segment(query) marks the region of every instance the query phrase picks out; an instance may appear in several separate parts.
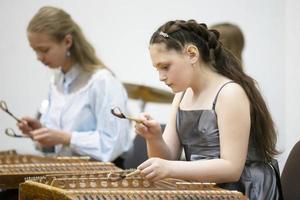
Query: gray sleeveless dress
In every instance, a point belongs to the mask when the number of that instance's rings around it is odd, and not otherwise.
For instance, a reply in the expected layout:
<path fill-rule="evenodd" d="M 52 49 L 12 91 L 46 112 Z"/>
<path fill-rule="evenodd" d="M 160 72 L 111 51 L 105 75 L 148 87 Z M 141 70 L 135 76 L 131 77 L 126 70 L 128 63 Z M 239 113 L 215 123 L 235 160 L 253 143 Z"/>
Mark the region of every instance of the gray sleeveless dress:
<path fill-rule="evenodd" d="M 219 132 L 217 122 L 217 118 L 215 110 L 215 106 L 219 92 L 228 82 L 227 82 L 219 90 L 214 100 L 212 110 L 181 110 L 179 107 L 176 119 L 176 125 L 177 131 L 181 144 L 184 149 L 186 160 L 190 161 L 208 159 L 220 158 L 220 151 Z M 250 134 L 250 139 L 246 164 L 239 181 L 234 183 L 223 183 L 218 185 L 223 189 L 237 190 L 244 193 L 250 200 L 275 200 L 282 199 L 279 185 L 280 183 L 278 172 L 278 165 L 264 162 L 256 150 L 254 140 Z"/>

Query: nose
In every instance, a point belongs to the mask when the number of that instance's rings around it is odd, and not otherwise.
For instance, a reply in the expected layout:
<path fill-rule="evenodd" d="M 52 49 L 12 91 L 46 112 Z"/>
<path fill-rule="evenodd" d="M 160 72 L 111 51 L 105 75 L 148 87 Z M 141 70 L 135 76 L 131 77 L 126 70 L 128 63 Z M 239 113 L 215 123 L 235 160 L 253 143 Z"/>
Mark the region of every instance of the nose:
<path fill-rule="evenodd" d="M 36 53 L 37 59 L 42 62 L 44 61 L 44 57 L 43 54 L 39 53 Z"/>
<path fill-rule="evenodd" d="M 168 77 L 164 74 L 166 73 L 160 72 L 159 73 L 159 80 L 161 81 L 165 81 L 167 78 Z"/>

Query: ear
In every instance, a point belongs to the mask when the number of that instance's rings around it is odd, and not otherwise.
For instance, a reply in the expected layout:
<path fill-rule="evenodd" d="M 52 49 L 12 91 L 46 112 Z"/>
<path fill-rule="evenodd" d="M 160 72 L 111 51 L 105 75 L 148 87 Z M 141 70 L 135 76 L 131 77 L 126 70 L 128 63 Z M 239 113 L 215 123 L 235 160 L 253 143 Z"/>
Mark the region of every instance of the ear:
<path fill-rule="evenodd" d="M 191 64 L 195 64 L 194 63 L 198 62 L 199 58 L 199 52 L 198 48 L 194 45 L 192 44 L 190 44 L 186 46 L 186 56 L 187 54 L 189 61 L 190 59 Z"/>
<path fill-rule="evenodd" d="M 73 38 L 71 34 L 67 34 L 64 39 L 64 42 L 68 50 L 69 49 L 70 49 L 73 43 Z"/>

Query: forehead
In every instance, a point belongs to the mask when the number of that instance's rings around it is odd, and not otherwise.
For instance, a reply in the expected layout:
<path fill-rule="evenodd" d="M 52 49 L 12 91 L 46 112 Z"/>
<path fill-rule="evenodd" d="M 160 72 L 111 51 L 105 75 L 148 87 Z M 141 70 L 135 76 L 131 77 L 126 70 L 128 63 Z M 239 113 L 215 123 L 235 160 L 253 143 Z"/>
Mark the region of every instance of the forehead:
<path fill-rule="evenodd" d="M 40 46 L 49 45 L 53 43 L 57 43 L 53 40 L 54 39 L 47 34 L 41 33 L 35 33 L 29 32 L 27 33 L 28 39 L 29 41 L 31 46 Z"/>
<path fill-rule="evenodd" d="M 173 49 L 169 50 L 167 49 L 165 44 L 163 43 L 154 43 L 156 44 L 151 44 L 149 48 L 151 58 L 154 66 L 156 66 L 162 63 L 172 61 L 170 60 L 177 59 L 183 55 L 179 52 Z"/>

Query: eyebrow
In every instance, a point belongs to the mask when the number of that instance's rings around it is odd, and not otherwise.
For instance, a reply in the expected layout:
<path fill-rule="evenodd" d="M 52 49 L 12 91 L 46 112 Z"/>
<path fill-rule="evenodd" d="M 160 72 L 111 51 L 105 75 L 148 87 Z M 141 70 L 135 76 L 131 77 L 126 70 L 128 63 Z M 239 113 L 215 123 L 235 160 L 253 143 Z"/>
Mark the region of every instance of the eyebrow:
<path fill-rule="evenodd" d="M 154 66 L 152 67 L 159 68 L 160 68 L 162 64 L 163 63 L 157 63 L 152 65 Z"/>
<path fill-rule="evenodd" d="M 31 46 L 32 49 L 36 51 L 44 50 L 50 48 L 48 47 L 41 46 L 35 47 Z"/>
<path fill-rule="evenodd" d="M 166 61 L 164 62 L 160 62 L 155 65 L 155 67 L 159 68 L 164 67 L 164 66 L 169 64 L 171 62 Z"/>

